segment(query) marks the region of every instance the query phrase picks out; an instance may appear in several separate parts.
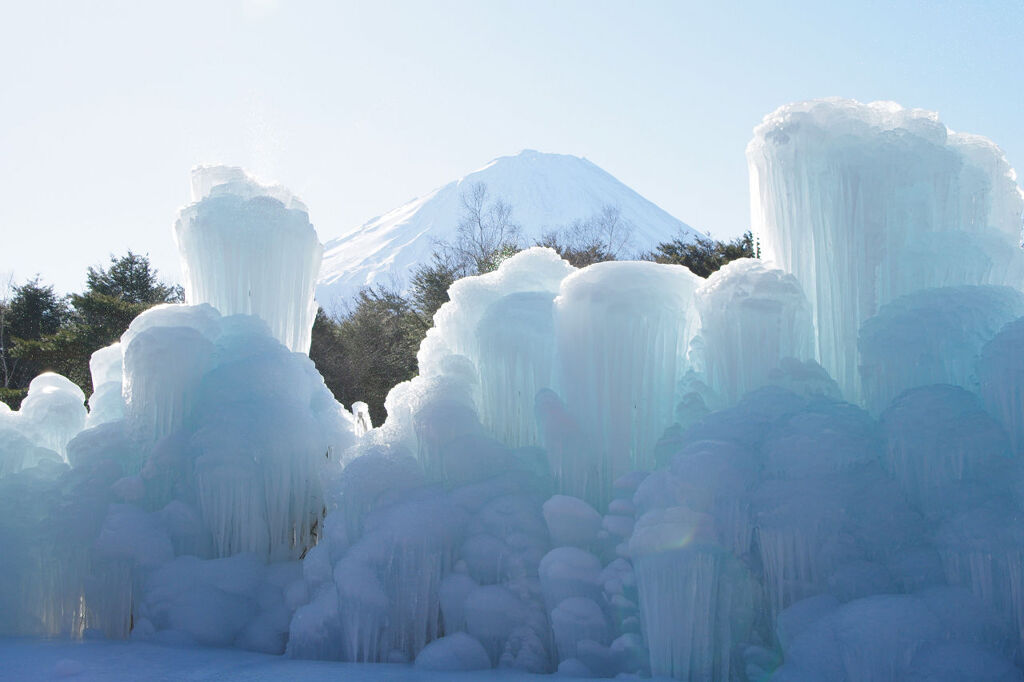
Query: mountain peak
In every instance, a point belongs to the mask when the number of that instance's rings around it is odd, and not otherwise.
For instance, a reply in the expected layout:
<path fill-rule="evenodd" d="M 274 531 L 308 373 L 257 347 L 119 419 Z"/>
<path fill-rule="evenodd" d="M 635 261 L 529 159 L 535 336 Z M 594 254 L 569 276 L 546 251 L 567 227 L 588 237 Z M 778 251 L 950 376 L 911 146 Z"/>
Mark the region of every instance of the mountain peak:
<path fill-rule="evenodd" d="M 481 168 L 366 223 L 326 243 L 317 296 L 319 302 L 329 308 L 350 299 L 361 287 L 382 284 L 404 288 L 417 264 L 428 263 L 437 241 L 453 241 L 463 211 L 462 196 L 472 185 L 486 185 L 489 201 L 500 200 L 512 207 L 512 221 L 521 226 L 524 245 L 532 244 L 547 232 L 596 215 L 609 206 L 617 208 L 622 219 L 631 226 L 631 252 L 636 253 L 652 249 L 657 243 L 681 234 L 698 235 L 695 230 L 658 207 L 584 157 L 525 149 L 515 154 L 497 157 Z"/>

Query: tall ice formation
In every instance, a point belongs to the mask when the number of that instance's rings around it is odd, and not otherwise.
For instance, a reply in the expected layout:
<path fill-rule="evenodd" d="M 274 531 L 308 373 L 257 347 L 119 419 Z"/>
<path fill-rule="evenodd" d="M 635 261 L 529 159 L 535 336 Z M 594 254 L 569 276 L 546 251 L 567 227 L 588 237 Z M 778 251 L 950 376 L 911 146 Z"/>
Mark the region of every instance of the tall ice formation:
<path fill-rule="evenodd" d="M 818 359 L 851 398 L 858 396 L 856 343 L 859 325 L 887 302 L 918 289 L 962 285 L 1018 285 L 1024 277 L 1024 259 L 1019 248 L 1024 201 L 1014 173 L 999 148 L 983 137 L 950 132 L 933 112 L 904 108 L 892 102 L 859 103 L 851 100 L 829 99 L 785 105 L 766 117 L 756 129 L 747 150 L 750 173 L 752 224 L 766 258 L 797 277 L 811 303 L 816 330 Z"/>
<path fill-rule="evenodd" d="M 313 297 L 323 250 L 303 204 L 281 186 L 262 186 L 238 167 L 200 166 L 192 170 L 192 204 L 181 211 L 173 230 L 181 256 L 187 303 L 194 304 L 209 303 L 224 315 L 241 314 L 256 315 L 265 321 L 275 337 L 293 351 L 308 352 L 316 306 Z"/>

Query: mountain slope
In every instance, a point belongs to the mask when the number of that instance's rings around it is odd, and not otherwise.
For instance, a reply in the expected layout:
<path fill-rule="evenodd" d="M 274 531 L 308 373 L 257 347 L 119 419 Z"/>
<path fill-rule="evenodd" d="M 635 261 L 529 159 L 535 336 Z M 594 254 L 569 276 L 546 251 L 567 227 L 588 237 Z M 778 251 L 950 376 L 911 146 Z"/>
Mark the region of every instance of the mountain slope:
<path fill-rule="evenodd" d="M 545 232 L 595 215 L 607 206 L 615 207 L 632 227 L 631 252 L 643 251 L 680 233 L 696 236 L 695 230 L 667 213 L 588 160 L 570 155 L 550 154 L 527 150 L 513 156 L 499 157 L 480 169 L 372 220 L 342 236 L 327 242 L 317 290 L 317 301 L 329 308 L 352 297 L 363 286 L 381 284 L 405 287 L 415 266 L 427 262 L 437 241 L 454 241 L 458 224 L 463 214 L 462 195 L 478 183 L 486 184 L 489 200 L 501 199 L 512 207 L 512 220 L 521 226 L 524 244 L 530 245 Z"/>

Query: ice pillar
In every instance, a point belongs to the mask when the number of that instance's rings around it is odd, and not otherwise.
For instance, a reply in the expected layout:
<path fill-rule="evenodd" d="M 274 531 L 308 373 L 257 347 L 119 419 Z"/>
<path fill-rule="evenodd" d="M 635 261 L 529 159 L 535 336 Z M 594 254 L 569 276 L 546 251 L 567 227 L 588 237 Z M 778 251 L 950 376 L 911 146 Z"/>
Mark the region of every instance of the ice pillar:
<path fill-rule="evenodd" d="M 747 150 L 751 187 L 752 227 L 760 242 L 764 256 L 797 277 L 810 301 L 816 327 L 818 359 L 850 397 L 857 395 L 857 331 L 861 322 L 875 314 L 882 304 L 918 289 L 944 286 L 1019 283 L 1023 259 L 1019 247 L 1023 202 L 1012 170 L 996 145 L 981 137 L 952 133 L 931 112 L 903 108 L 892 102 L 863 103 L 834 99 L 790 104 L 772 113 L 757 127 Z"/>
<path fill-rule="evenodd" d="M 674 399 L 677 382 L 685 370 L 685 351 L 693 324 L 693 294 L 699 279 L 684 267 L 643 262 L 606 262 L 577 271 L 564 280 L 554 306 L 558 385 L 568 410 L 591 441 L 600 497 L 588 501 L 603 505 L 610 497 L 612 481 L 630 470 L 653 468 L 653 446 L 666 428 L 674 422 Z"/>
<path fill-rule="evenodd" d="M 224 315 L 241 314 L 256 315 L 265 321 L 276 338 L 293 351 L 308 353 L 316 306 L 313 297 L 323 250 L 303 204 L 280 186 L 261 186 L 239 168 L 215 166 L 194 168 L 192 179 L 193 203 L 180 212 L 174 231 L 181 258 L 187 300 L 189 304 L 210 303 Z"/>

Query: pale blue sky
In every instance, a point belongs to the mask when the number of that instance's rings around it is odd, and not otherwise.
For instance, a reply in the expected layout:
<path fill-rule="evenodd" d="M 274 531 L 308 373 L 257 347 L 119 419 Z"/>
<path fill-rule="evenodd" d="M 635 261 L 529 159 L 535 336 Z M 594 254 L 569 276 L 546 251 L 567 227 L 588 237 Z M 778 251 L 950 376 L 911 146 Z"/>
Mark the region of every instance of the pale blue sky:
<path fill-rule="evenodd" d="M 944 123 L 957 130 L 986 135 L 1002 146 L 1011 163 L 1024 169 L 1024 7 L 1020 0 L 980 2 L 696 2 L 492 1 L 322 2 L 281 0 L 66 2 L 0 0 L 0 266 L 21 280 L 38 272 L 65 292 L 82 286 L 85 269 L 129 248 L 149 253 L 165 275 L 177 278 L 177 256 L 169 231 L 177 209 L 188 200 L 188 170 L 197 163 L 238 163 L 302 196 L 323 241 L 499 157 L 526 148 L 585 156 L 682 220 L 722 238 L 742 233 L 750 216 L 744 148 L 754 126 L 766 113 L 789 101 L 835 95 L 865 100 L 885 99 L 939 111 Z"/>

